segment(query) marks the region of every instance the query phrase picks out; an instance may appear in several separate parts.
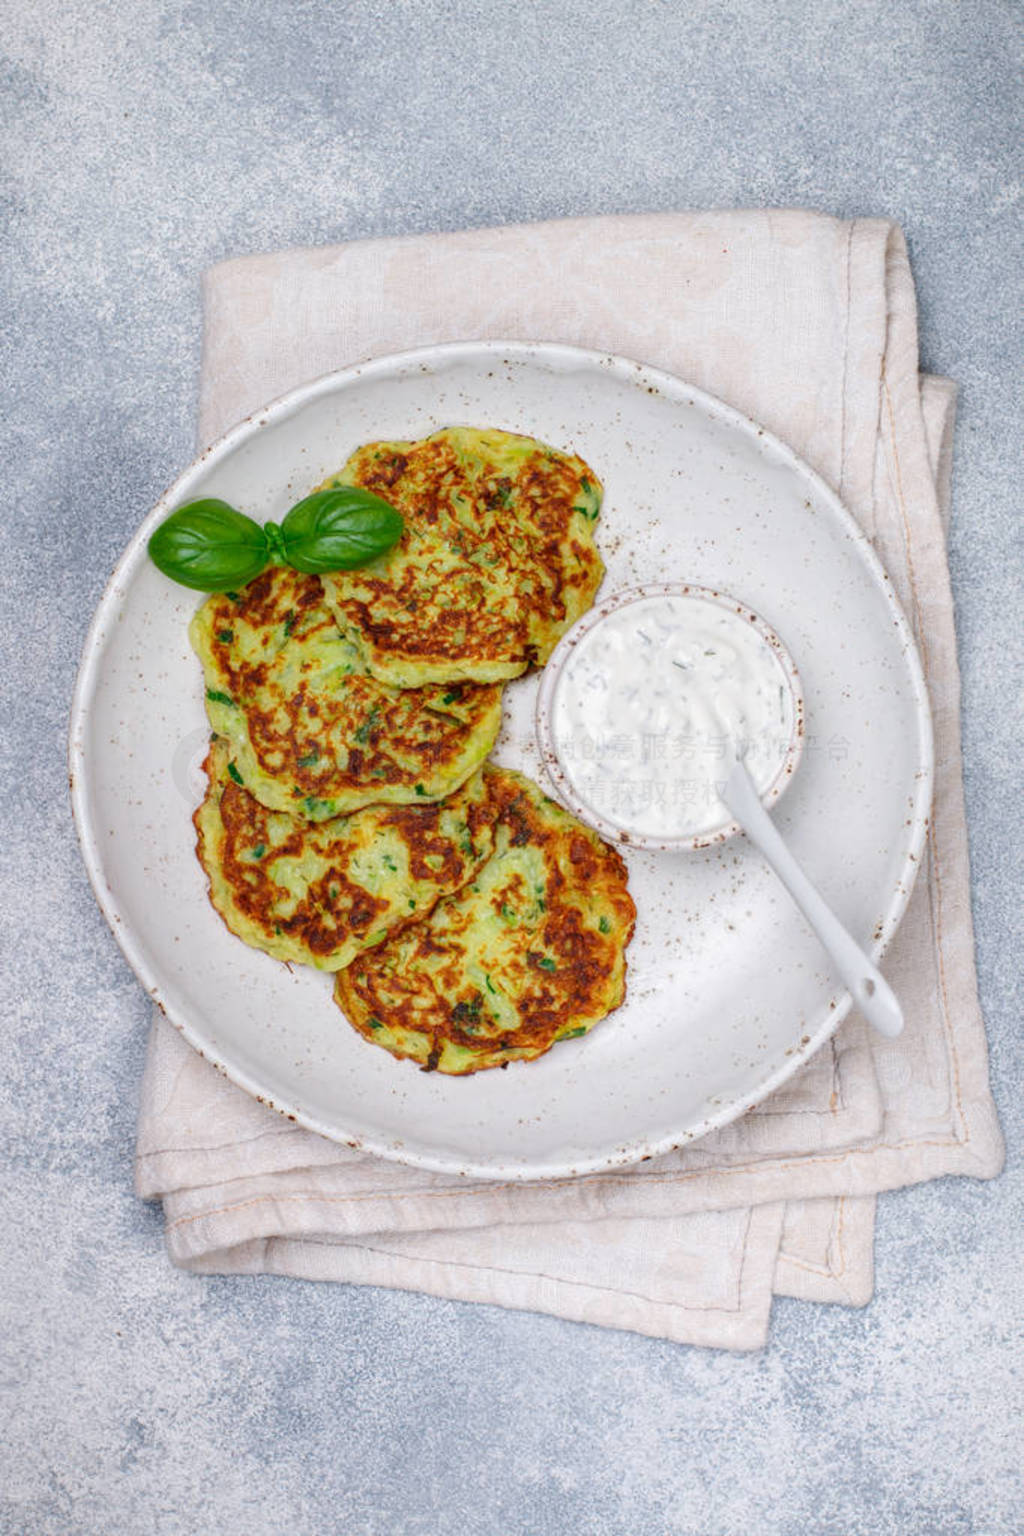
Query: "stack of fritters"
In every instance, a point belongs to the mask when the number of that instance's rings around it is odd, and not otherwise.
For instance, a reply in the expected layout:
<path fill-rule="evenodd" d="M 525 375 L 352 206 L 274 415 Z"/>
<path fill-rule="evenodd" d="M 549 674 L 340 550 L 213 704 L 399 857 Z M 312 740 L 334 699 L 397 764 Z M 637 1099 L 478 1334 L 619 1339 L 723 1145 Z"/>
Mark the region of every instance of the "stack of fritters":
<path fill-rule="evenodd" d="M 373 443 L 358 450 L 330 484 L 358 484 L 382 496 L 404 513 L 405 531 L 397 548 L 364 568 L 317 577 L 274 566 L 238 592 L 214 595 L 197 612 L 190 635 L 203 664 L 213 738 L 207 763 L 208 791 L 194 818 L 213 903 L 233 933 L 276 957 L 338 972 L 335 998 L 358 1031 L 397 1055 L 458 1075 L 544 1053 L 556 1040 L 584 1033 L 621 1002 L 634 911 L 621 858 L 520 774 L 482 765 L 499 731 L 501 682 L 546 659 L 560 635 L 590 606 L 604 570 L 592 539 L 602 488 L 583 460 L 510 433 L 452 428 L 415 443 Z"/>
<path fill-rule="evenodd" d="M 557 1040 L 584 1034 L 621 1003 L 625 992 L 625 947 L 632 934 L 635 914 L 622 859 L 592 831 L 548 799 L 530 779 L 507 770 L 487 767 L 484 772 L 496 818 L 492 852 L 467 885 L 438 902 L 428 917 L 365 953 L 338 974 L 334 995 L 352 1024 L 369 1039 L 400 1056 L 457 1076 L 545 1053 Z"/>
<path fill-rule="evenodd" d="M 315 823 L 268 808 L 230 777 L 230 746 L 219 737 L 212 742 L 206 765 L 209 790 L 195 817 L 199 857 L 209 875 L 211 900 L 233 932 L 275 957 L 333 971 L 345 966 L 363 949 L 381 942 L 389 932 L 429 913 L 440 897 L 461 888 L 491 851 L 493 814 L 480 770 L 449 798 L 424 807 L 375 805 L 342 817 Z"/>
<path fill-rule="evenodd" d="M 501 725 L 501 688 L 464 682 L 413 688 L 394 688 L 368 674 L 353 643 L 341 634 L 325 602 L 320 578 L 273 566 L 235 594 L 215 594 L 198 610 L 191 627 L 191 640 L 205 668 L 207 711 L 215 733 L 229 741 L 237 775 L 264 805 L 314 821 L 326 820 L 374 803 L 412 803 L 440 799 L 460 785 L 488 755 Z"/>

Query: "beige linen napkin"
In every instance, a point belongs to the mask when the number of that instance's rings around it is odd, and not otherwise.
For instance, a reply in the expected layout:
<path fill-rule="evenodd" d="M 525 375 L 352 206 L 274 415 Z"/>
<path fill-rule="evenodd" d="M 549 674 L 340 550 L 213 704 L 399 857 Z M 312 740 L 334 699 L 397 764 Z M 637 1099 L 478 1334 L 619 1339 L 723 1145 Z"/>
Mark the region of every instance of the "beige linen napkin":
<path fill-rule="evenodd" d="M 986 1045 L 976 992 L 959 745 L 959 686 L 940 494 L 948 485 L 953 389 L 946 381 L 919 378 L 913 284 L 901 231 L 881 219 L 846 222 L 795 210 L 601 218 L 372 242 L 229 261 L 206 274 L 200 437 L 203 442 L 269 399 L 311 376 L 378 354 L 448 339 L 547 339 L 621 353 L 680 374 L 760 421 L 806 458 L 842 496 L 878 549 L 918 635 L 935 717 L 936 797 L 925 867 L 885 966 L 908 1015 L 900 1040 L 881 1040 L 853 1016 L 793 1081 L 749 1115 L 686 1149 L 628 1170 L 536 1185 L 476 1183 L 400 1166 L 345 1149 L 290 1124 L 234 1088 L 156 1016 L 142 1092 L 137 1168 L 139 1194 L 163 1199 L 169 1253 L 176 1264 L 199 1271 L 273 1273 L 383 1285 L 536 1310 L 692 1343 L 750 1349 L 765 1342 L 772 1293 L 863 1305 L 871 1295 L 875 1194 L 950 1172 L 991 1178 L 1002 1166 L 1002 1142 L 988 1086 Z"/>

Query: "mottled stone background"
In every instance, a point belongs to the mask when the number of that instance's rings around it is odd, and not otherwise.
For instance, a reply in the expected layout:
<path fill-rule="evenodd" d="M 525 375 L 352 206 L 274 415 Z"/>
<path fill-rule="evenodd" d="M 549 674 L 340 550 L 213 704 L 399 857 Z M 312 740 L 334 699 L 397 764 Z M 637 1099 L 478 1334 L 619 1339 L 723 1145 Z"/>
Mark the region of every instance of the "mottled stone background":
<path fill-rule="evenodd" d="M 1022 1376 L 1021 719 L 1021 7 L 1013 0 L 785 0 L 548 0 L 511 6 L 502 0 L 246 0 L 9 0 L 3 29 L 2 562 L 7 612 L 0 634 L 3 701 L 2 1059 L 0 1531 L 28 1536 L 345 1532 L 345 1536 L 615 1536 L 1018 1533 L 1024 1529 L 1021 1451 Z M 149 1009 L 94 905 L 75 843 L 65 793 L 64 734 L 78 650 L 110 568 L 145 511 L 191 457 L 198 366 L 200 270 L 217 258 L 279 246 L 573 214 L 749 204 L 796 204 L 903 221 L 919 287 L 924 365 L 960 382 L 952 556 L 964 678 L 966 767 L 982 994 L 1010 1157 L 996 1184 L 943 1181 L 880 1201 L 876 1300 L 864 1311 L 777 1303 L 768 1351 L 749 1358 L 695 1351 L 539 1317 L 385 1292 L 258 1279 L 196 1279 L 173 1272 L 163 1254 L 159 1214 L 132 1197 L 133 1122 Z"/>

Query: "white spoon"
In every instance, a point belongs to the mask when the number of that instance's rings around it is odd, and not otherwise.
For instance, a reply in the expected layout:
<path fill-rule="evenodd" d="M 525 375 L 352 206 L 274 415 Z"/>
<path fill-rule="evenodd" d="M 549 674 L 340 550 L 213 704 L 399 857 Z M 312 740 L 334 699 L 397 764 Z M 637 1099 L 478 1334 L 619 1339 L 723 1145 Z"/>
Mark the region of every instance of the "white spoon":
<path fill-rule="evenodd" d="M 861 1013 L 873 1027 L 886 1037 L 897 1037 L 902 1030 L 904 1021 L 900 1005 L 885 979 L 834 914 L 795 859 L 761 803 L 753 781 L 742 759 L 737 756 L 719 796 L 791 895 L 835 965 Z"/>

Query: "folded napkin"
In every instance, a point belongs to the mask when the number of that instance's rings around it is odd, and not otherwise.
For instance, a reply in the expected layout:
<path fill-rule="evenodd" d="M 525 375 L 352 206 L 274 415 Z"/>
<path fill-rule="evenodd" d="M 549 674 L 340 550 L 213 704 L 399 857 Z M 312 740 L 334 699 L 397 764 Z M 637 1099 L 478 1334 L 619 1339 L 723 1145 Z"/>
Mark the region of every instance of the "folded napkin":
<path fill-rule="evenodd" d="M 790 444 L 835 488 L 871 538 L 915 627 L 930 690 L 936 737 L 936 796 L 925 865 L 885 966 L 908 1018 L 902 1037 L 883 1041 L 853 1015 L 791 1082 L 748 1115 L 685 1149 L 627 1170 L 529 1185 L 466 1181 L 375 1159 L 301 1130 L 230 1085 L 157 1015 L 142 1089 L 137 1166 L 138 1193 L 162 1198 L 171 1260 L 199 1272 L 278 1274 L 380 1285 L 539 1311 L 696 1344 L 752 1349 L 766 1340 L 772 1293 L 862 1305 L 872 1295 L 875 1194 L 948 1173 L 994 1177 L 1003 1161 L 975 980 L 959 738 L 959 684 L 941 504 L 948 490 L 953 386 L 918 374 L 914 289 L 902 232 L 881 219 L 842 222 L 805 211 L 755 211 L 584 219 L 447 235 L 372 241 L 230 261 L 206 274 L 200 441 L 309 377 L 372 356 L 448 339 L 546 339 L 625 354 L 676 373 L 736 406 Z"/>

